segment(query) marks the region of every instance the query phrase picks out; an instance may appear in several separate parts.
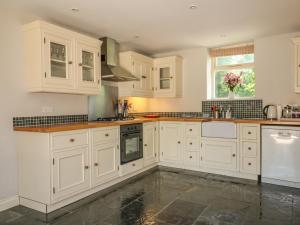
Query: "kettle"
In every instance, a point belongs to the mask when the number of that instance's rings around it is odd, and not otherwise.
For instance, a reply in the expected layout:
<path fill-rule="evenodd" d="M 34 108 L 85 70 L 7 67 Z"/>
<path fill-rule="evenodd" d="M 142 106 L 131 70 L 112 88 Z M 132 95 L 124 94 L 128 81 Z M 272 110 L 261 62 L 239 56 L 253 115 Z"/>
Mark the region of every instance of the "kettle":
<path fill-rule="evenodd" d="M 274 105 L 266 105 L 263 109 L 263 113 L 267 120 L 268 119 L 277 119 L 277 107 Z"/>

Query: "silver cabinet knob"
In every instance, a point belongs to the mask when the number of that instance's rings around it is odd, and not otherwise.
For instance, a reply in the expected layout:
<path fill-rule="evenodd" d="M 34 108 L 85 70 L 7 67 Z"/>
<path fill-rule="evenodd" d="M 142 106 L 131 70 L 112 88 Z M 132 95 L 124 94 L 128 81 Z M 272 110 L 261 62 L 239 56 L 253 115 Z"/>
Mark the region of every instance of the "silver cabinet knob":
<path fill-rule="evenodd" d="M 253 148 L 249 147 L 248 146 L 248 150 L 251 150 Z"/>
<path fill-rule="evenodd" d="M 190 159 L 192 159 L 192 156 L 189 156 Z"/>
<path fill-rule="evenodd" d="M 249 130 L 248 134 L 251 135 L 252 134 Z"/>
<path fill-rule="evenodd" d="M 192 142 L 191 142 L 188 144 L 192 145 Z"/>
<path fill-rule="evenodd" d="M 181 144 L 181 142 L 179 141 L 176 143 Z"/>
<path fill-rule="evenodd" d="M 189 129 L 189 131 L 192 131 L 192 129 Z"/>
<path fill-rule="evenodd" d="M 233 157 L 237 156 L 235 155 L 237 154 L 232 154 Z"/>
<path fill-rule="evenodd" d="M 248 165 L 251 166 L 252 165 L 249 161 Z"/>

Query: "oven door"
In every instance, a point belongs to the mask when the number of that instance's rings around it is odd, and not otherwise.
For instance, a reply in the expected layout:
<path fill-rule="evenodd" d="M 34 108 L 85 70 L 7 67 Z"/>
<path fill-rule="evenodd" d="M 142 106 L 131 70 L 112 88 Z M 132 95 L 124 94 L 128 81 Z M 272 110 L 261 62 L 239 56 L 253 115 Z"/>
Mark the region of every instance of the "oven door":
<path fill-rule="evenodd" d="M 123 164 L 139 159 L 143 157 L 143 146 L 142 133 L 138 132 L 134 133 L 125 133 L 121 134 L 121 164 Z"/>

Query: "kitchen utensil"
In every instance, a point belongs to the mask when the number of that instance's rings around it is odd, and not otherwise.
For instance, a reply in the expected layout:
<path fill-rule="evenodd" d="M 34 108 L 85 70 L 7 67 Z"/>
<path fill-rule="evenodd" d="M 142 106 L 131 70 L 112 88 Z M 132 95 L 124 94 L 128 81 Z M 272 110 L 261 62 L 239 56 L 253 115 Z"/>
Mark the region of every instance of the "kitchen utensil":
<path fill-rule="evenodd" d="M 277 119 L 277 107 L 274 105 L 266 105 L 263 109 L 263 113 L 267 120 L 268 119 Z"/>

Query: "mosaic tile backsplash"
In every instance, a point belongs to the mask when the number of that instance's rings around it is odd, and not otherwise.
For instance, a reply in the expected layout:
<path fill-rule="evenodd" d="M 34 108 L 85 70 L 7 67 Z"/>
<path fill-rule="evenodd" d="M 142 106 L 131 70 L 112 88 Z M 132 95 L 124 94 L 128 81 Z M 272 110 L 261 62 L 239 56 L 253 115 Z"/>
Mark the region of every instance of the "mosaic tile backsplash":
<path fill-rule="evenodd" d="M 228 107 L 231 107 L 232 111 L 232 117 L 235 118 L 246 118 L 244 119 L 251 118 L 263 118 L 263 101 L 258 99 L 254 99 L 256 100 L 223 100 L 203 101 L 202 104 L 202 109 L 203 113 L 211 113 L 211 107 L 213 106 L 217 106 L 218 108 L 222 106 L 227 110 Z"/>
<path fill-rule="evenodd" d="M 13 120 L 13 126 L 15 127 L 19 127 L 38 126 L 48 125 L 63 124 L 74 123 L 87 122 L 88 120 L 88 115 L 84 114 L 86 115 L 71 115 L 51 116 L 43 116 L 23 117 L 14 117 Z"/>

